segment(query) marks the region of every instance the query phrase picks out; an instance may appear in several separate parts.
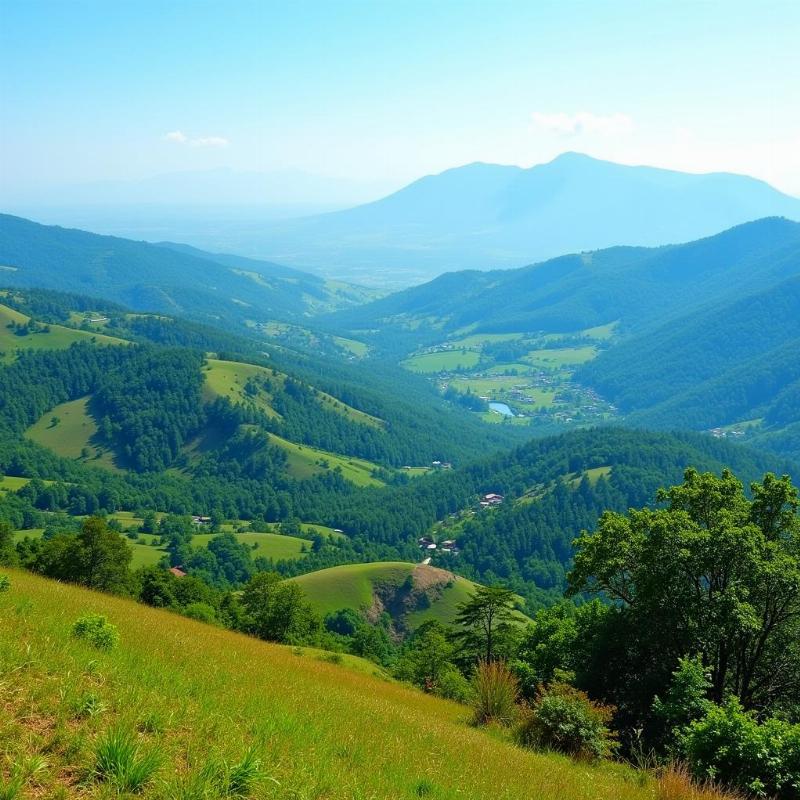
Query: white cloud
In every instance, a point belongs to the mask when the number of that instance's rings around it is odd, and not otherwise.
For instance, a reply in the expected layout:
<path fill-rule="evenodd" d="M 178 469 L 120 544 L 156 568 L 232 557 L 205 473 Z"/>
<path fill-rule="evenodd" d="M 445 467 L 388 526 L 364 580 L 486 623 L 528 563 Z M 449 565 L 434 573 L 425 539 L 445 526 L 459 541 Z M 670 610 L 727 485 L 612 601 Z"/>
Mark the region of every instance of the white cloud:
<path fill-rule="evenodd" d="M 190 137 L 181 131 L 177 130 L 168 133 L 163 136 L 164 140 L 177 144 L 186 145 L 193 147 L 227 147 L 230 143 L 228 139 L 220 136 L 212 136 Z"/>
<path fill-rule="evenodd" d="M 531 119 L 534 127 L 554 133 L 560 136 L 574 136 L 584 133 L 612 136 L 629 133 L 633 127 L 633 121 L 631 117 L 622 113 L 616 113 L 605 115 L 583 111 L 572 114 L 561 112 L 552 113 L 532 112 Z"/>
<path fill-rule="evenodd" d="M 223 137 L 217 136 L 208 136 L 206 137 L 200 137 L 191 139 L 189 143 L 191 146 L 204 147 L 227 147 L 229 144 L 229 140 Z"/>

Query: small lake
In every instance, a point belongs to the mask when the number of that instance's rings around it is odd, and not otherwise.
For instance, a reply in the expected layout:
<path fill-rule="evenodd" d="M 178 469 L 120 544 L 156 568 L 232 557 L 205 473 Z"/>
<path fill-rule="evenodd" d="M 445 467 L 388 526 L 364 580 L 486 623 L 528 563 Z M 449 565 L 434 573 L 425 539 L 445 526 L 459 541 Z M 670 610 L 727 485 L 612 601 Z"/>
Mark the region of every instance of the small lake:
<path fill-rule="evenodd" d="M 509 416 L 512 417 L 516 415 L 514 413 L 507 404 L 498 402 L 489 402 L 489 408 L 493 411 L 505 416 Z"/>

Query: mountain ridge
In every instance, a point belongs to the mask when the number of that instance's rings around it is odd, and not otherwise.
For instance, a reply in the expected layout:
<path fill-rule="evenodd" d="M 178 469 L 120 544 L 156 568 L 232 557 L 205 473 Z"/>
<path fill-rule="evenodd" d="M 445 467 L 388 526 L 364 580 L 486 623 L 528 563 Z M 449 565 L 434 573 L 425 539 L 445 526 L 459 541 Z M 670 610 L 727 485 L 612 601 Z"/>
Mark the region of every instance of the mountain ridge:
<path fill-rule="evenodd" d="M 732 173 L 687 173 L 655 167 L 622 165 L 578 153 L 565 153 L 549 162 L 527 168 L 476 162 L 422 177 L 388 196 L 353 208 L 267 225 L 260 247 L 272 259 L 328 274 L 333 270 L 361 275 L 369 265 L 378 265 L 382 276 L 389 268 L 406 277 L 406 283 L 458 267 L 483 269 L 514 267 L 576 251 L 604 249 L 622 242 L 639 246 L 653 246 L 693 240 L 759 218 L 777 215 L 800 221 L 800 200 L 783 193 L 761 180 Z"/>

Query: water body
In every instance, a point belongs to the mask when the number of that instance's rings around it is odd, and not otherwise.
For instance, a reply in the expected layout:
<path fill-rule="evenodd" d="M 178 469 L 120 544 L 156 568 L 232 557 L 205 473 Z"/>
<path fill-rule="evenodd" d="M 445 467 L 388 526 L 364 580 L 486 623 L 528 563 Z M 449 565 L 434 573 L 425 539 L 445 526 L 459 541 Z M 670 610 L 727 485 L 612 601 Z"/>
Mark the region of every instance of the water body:
<path fill-rule="evenodd" d="M 502 415 L 511 417 L 515 416 L 514 412 L 511 409 L 507 404 L 498 402 L 489 402 L 489 408 L 493 411 L 499 413 Z"/>

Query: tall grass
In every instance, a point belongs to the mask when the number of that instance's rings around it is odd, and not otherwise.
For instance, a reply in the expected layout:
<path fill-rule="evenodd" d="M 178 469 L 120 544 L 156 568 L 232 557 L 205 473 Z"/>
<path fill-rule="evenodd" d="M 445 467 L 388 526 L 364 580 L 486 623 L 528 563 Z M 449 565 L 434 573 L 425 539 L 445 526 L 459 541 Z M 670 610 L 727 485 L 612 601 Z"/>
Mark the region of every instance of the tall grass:
<path fill-rule="evenodd" d="M 693 781 L 687 769 L 680 765 L 675 765 L 663 771 L 659 776 L 657 782 L 657 800 L 743 800 L 741 796 L 722 791 L 709 783 L 700 784 Z"/>
<path fill-rule="evenodd" d="M 144 750 L 134 733 L 122 727 L 115 727 L 102 736 L 96 746 L 95 761 L 93 776 L 99 781 L 108 783 L 121 792 L 140 793 L 153 777 L 162 762 L 156 749 Z"/>
<path fill-rule="evenodd" d="M 501 661 L 481 661 L 478 666 L 473 681 L 474 694 L 473 709 L 473 722 L 477 724 L 498 723 L 502 725 L 510 725 L 517 715 L 518 683 L 516 678 L 505 663 Z"/>

